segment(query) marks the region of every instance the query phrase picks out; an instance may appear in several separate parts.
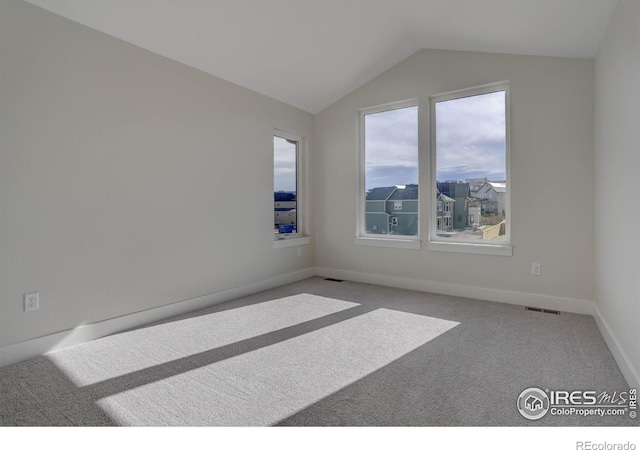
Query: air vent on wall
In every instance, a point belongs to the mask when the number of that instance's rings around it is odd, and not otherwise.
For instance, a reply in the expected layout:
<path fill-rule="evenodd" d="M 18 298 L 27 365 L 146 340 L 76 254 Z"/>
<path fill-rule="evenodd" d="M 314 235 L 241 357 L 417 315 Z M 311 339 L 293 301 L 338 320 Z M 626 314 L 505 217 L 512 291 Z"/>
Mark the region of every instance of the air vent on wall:
<path fill-rule="evenodd" d="M 562 313 L 559 311 L 532 307 L 528 307 L 528 306 L 524 308 L 527 310 L 551 314 L 559 315 Z"/>

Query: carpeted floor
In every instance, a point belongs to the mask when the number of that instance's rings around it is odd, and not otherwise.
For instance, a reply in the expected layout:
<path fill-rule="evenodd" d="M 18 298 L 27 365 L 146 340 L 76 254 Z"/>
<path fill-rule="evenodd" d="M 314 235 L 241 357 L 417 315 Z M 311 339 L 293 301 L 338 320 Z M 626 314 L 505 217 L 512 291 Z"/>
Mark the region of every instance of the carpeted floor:
<path fill-rule="evenodd" d="M 527 311 L 522 307 L 349 282 L 329 281 L 316 277 L 219 305 L 198 312 L 83 344 L 0 369 L 0 426 L 265 426 L 269 425 L 302 426 L 588 426 L 637 426 L 639 421 L 623 417 L 546 416 L 534 422 L 522 417 L 515 406 L 519 395 L 526 388 L 620 392 L 629 390 L 592 317 L 572 314 L 556 315 Z"/>

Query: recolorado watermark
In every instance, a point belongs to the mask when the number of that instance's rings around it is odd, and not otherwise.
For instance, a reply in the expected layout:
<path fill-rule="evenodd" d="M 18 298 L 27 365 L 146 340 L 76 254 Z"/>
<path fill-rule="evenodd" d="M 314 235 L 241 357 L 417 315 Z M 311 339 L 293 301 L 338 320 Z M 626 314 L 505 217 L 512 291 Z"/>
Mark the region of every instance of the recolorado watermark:
<path fill-rule="evenodd" d="M 622 443 L 599 442 L 583 441 L 577 441 L 576 444 L 576 450 L 636 450 L 636 444 L 630 442 Z"/>
<path fill-rule="evenodd" d="M 517 399 L 517 406 L 521 415 L 529 420 L 537 420 L 549 414 L 555 416 L 619 416 L 633 419 L 637 418 L 637 389 L 626 391 L 613 391 L 573 390 L 575 391 L 541 389 L 532 387 L 524 390 Z M 594 447 L 587 450 L 617 450 L 617 447 L 605 448 Z"/>

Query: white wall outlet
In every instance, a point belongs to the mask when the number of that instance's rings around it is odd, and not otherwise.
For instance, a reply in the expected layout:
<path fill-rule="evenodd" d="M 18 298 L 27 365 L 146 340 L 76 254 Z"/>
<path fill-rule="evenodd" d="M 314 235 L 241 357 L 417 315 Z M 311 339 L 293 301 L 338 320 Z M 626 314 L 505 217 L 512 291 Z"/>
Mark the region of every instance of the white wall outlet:
<path fill-rule="evenodd" d="M 24 294 L 24 311 L 31 311 L 39 309 L 39 292 L 34 292 L 32 293 L 28 293 Z"/>
<path fill-rule="evenodd" d="M 302 250 L 303 249 L 299 248 L 297 250 L 297 256 L 300 257 L 302 256 Z"/>
<path fill-rule="evenodd" d="M 541 264 L 539 263 L 532 263 L 531 270 L 531 274 L 536 276 L 540 276 L 541 274 Z"/>

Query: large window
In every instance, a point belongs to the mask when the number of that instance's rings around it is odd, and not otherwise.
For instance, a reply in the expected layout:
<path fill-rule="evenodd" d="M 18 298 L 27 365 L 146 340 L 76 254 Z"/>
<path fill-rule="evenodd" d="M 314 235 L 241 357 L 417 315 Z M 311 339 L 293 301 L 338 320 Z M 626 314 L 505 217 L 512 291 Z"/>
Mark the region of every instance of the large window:
<path fill-rule="evenodd" d="M 299 139 L 288 135 L 280 134 L 274 136 L 273 146 L 274 150 L 274 232 L 276 239 L 283 239 L 300 235 L 299 199 L 299 182 L 298 167 Z"/>
<path fill-rule="evenodd" d="M 508 244 L 510 229 L 508 155 L 508 83 L 500 83 L 436 96 L 431 99 L 432 196 L 431 241 L 503 245 Z"/>
<path fill-rule="evenodd" d="M 358 236 L 363 237 L 417 239 L 419 232 L 418 183 L 418 108 L 416 101 L 405 101 L 360 111 L 360 135 L 361 181 Z"/>

